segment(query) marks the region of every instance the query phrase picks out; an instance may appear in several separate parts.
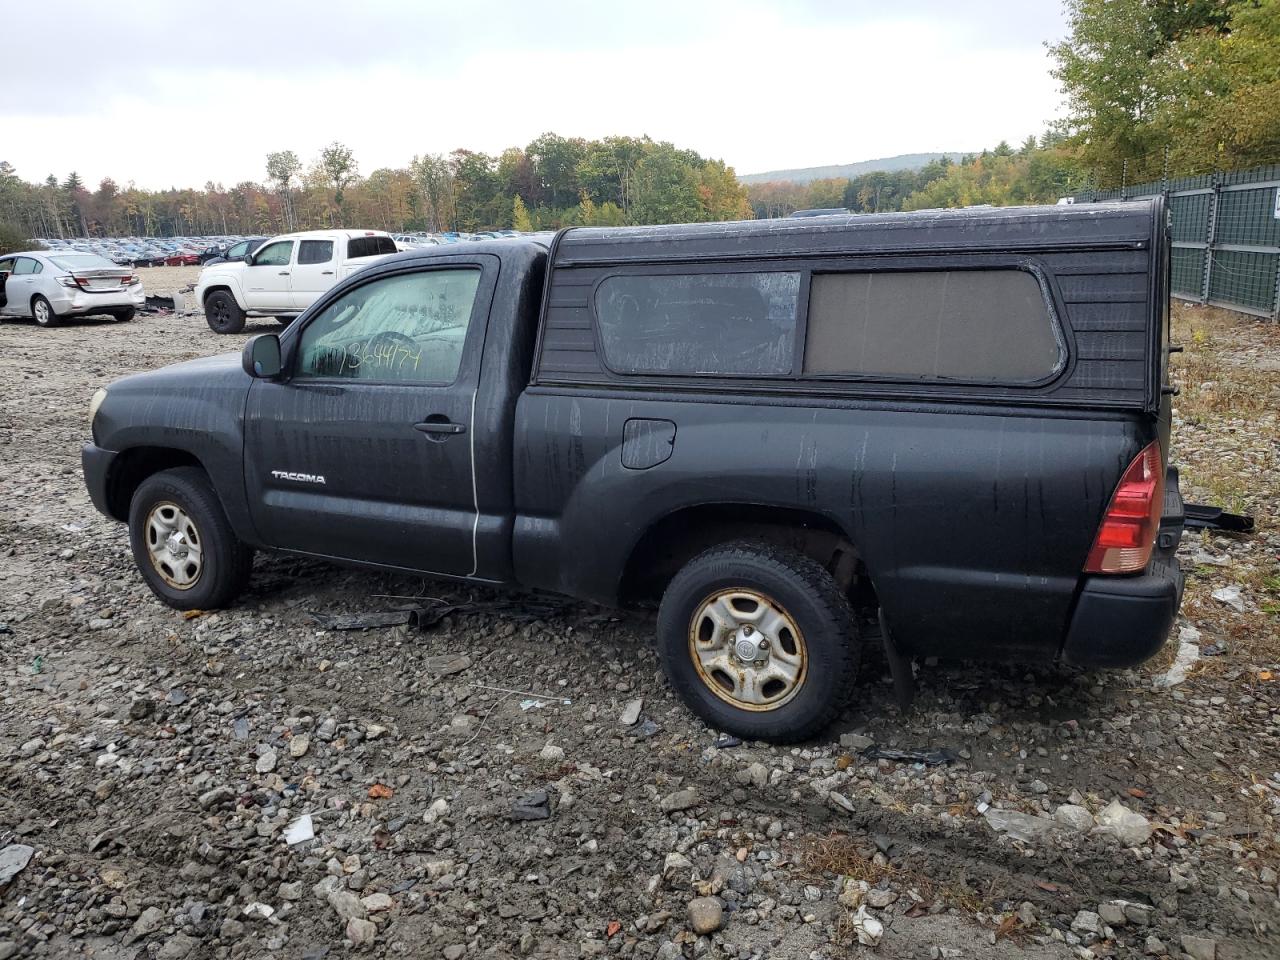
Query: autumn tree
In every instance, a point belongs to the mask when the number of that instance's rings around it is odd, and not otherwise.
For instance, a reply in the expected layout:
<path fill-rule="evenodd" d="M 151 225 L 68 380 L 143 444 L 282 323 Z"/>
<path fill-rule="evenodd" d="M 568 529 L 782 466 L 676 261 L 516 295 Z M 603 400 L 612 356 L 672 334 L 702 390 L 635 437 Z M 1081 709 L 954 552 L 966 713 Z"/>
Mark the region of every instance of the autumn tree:
<path fill-rule="evenodd" d="M 513 201 L 512 208 L 512 229 L 522 232 L 532 232 L 534 227 L 522 197 L 518 194 L 516 194 Z"/>
<path fill-rule="evenodd" d="M 1160 174 L 1173 125 L 1157 120 L 1162 107 L 1175 100 L 1181 74 L 1191 66 L 1178 52 L 1205 52 L 1231 33 L 1231 21 L 1244 7 L 1275 7 L 1275 0 L 1182 0 L 1176 4 L 1160 0 L 1065 0 L 1070 36 L 1047 47 L 1056 63 L 1053 73 L 1067 98 L 1069 114 L 1064 126 L 1081 161 L 1104 182 L 1119 182 L 1126 169 L 1131 179 Z M 1220 71 L 1214 67 L 1197 71 L 1206 80 Z"/>
<path fill-rule="evenodd" d="M 302 163 L 292 149 L 269 153 L 266 158 L 266 169 L 268 177 L 280 195 L 283 215 L 283 225 L 286 230 L 296 229 L 297 222 L 292 202 L 291 191 L 292 182 L 302 171 Z"/>
<path fill-rule="evenodd" d="M 1272 162 L 1280 155 L 1280 0 L 1234 4 L 1225 29 L 1216 23 L 1188 33 L 1170 45 L 1154 66 L 1155 86 L 1164 93 L 1155 107 L 1152 124 L 1159 138 L 1169 145 L 1169 165 L 1177 172 L 1196 173 L 1213 168 L 1230 169 Z"/>
<path fill-rule="evenodd" d="M 710 219 L 699 200 L 697 170 L 670 143 L 655 144 L 636 165 L 634 197 L 629 218 L 636 223 L 670 223 L 693 222 Z"/>
<path fill-rule="evenodd" d="M 333 193 L 333 202 L 340 215 L 343 213 L 344 191 L 358 175 L 357 164 L 352 150 L 338 141 L 335 141 L 321 151 L 320 160 L 320 167 L 332 187 Z"/>

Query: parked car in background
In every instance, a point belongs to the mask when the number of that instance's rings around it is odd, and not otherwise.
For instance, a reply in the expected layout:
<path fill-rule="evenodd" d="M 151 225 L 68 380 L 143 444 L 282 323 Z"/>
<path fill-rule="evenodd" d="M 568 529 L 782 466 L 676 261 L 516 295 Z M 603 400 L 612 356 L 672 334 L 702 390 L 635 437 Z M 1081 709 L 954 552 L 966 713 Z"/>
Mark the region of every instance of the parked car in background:
<path fill-rule="evenodd" d="M 1121 668 L 1150 658 L 1167 640 L 1184 585 L 1175 555 L 1185 518 L 1170 446 L 1169 224 L 1165 200 L 621 228 L 571 228 L 556 235 L 426 248 L 377 261 L 326 293 L 284 333 L 254 336 L 240 353 L 128 377 L 98 393 L 82 464 L 97 509 L 127 524 L 139 573 L 162 602 L 183 610 L 228 605 L 247 584 L 254 549 L 278 550 L 397 572 L 548 590 L 608 605 L 658 605 L 658 655 L 675 690 L 712 728 L 752 739 L 799 741 L 820 733 L 851 695 L 864 647 L 881 641 L 896 681 L 911 684 L 911 656 Z"/>
<path fill-rule="evenodd" d="M 205 266 L 231 261 L 243 260 L 245 256 L 252 254 L 269 238 L 265 237 L 250 237 L 219 247 L 210 248 L 209 254 L 202 262 Z"/>
<path fill-rule="evenodd" d="M 275 237 L 259 246 L 251 255 L 240 261 L 231 260 L 204 267 L 194 289 L 195 300 L 203 307 L 208 324 L 216 333 L 235 333 L 242 330 L 247 316 L 274 316 L 282 323 L 288 323 L 336 283 L 375 260 L 398 252 L 395 240 L 387 233 L 381 231 L 332 230 L 302 232 Z"/>
<path fill-rule="evenodd" d="M 164 265 L 169 266 L 175 266 L 198 265 L 201 263 L 199 254 L 191 250 L 183 250 L 164 258 Z"/>
<path fill-rule="evenodd" d="M 10 254 L 0 258 L 0 317 L 34 318 L 40 327 L 54 327 L 67 316 L 105 314 L 119 321 L 129 321 L 146 301 L 142 283 L 130 268 L 122 267 L 94 253 L 51 251 Z"/>

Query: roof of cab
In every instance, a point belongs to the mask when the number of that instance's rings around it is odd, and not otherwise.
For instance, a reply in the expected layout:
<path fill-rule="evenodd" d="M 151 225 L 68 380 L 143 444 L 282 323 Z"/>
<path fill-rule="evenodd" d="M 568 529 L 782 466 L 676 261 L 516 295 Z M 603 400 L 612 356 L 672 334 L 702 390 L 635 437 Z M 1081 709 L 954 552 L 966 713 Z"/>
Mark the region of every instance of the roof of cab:
<path fill-rule="evenodd" d="M 379 262 L 395 261 L 399 262 L 418 259 L 437 259 L 455 256 L 473 256 L 477 254 L 509 254 L 529 248 L 545 253 L 549 248 L 550 234 L 534 234 L 515 237 L 469 241 L 461 241 L 454 243 L 416 247 L 387 256 Z"/>
<path fill-rule="evenodd" d="M 612 263 L 754 258 L 820 254 L 929 253 L 970 249 L 1010 251 L 1072 247 L 1141 248 L 1152 241 L 1156 212 L 1162 205 L 1158 199 L 1078 205 L 967 208 L 884 214 L 838 214 L 796 218 L 617 228 L 581 227 L 564 230 L 554 248 L 554 266 Z"/>

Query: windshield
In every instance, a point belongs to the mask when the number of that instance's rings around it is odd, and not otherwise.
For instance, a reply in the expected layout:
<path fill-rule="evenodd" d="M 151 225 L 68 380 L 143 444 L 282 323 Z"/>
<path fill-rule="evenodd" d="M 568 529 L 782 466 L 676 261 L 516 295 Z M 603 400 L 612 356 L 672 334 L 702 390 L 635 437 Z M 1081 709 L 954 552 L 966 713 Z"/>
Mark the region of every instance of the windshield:
<path fill-rule="evenodd" d="M 53 264 L 65 270 L 71 271 L 81 269 L 95 269 L 108 268 L 115 269 L 116 265 L 102 257 L 94 254 L 82 253 L 73 253 L 47 257 Z"/>

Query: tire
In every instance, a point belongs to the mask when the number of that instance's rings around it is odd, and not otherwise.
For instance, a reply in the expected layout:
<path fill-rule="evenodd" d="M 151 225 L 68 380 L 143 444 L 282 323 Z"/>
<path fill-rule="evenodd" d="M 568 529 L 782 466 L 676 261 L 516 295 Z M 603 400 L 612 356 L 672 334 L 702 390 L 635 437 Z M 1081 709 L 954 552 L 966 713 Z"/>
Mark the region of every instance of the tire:
<path fill-rule="evenodd" d="M 241 332 L 245 325 L 245 313 L 239 306 L 230 292 L 225 290 L 216 290 L 205 298 L 205 314 L 208 325 L 217 334 L 233 334 Z"/>
<path fill-rule="evenodd" d="M 795 551 L 764 542 L 739 541 L 713 547 L 688 562 L 669 583 L 660 605 L 657 638 L 659 656 L 669 681 L 690 709 L 712 727 L 748 739 L 785 743 L 810 739 L 824 730 L 842 709 L 856 677 L 862 651 L 853 610 L 831 575 L 816 561 Z M 782 625 L 764 631 L 768 644 L 764 661 L 746 662 L 735 656 L 736 644 L 730 637 L 758 642 L 763 632 L 751 628 L 753 597 L 762 600 L 760 615 Z M 747 619 L 736 633 L 716 627 L 707 604 Z M 729 685 L 739 682 L 748 694 L 753 688 L 760 697 L 752 708 Z M 791 669 L 796 676 L 791 684 L 771 677 L 781 669 Z M 728 670 L 706 664 L 715 652 Z M 756 676 L 756 684 L 742 678 Z M 701 659 L 694 650 L 704 649 Z"/>
<path fill-rule="evenodd" d="M 288 327 L 296 318 L 295 316 L 276 316 L 275 319 L 277 323 L 284 327 Z"/>
<path fill-rule="evenodd" d="M 50 302 L 43 295 L 36 295 L 32 300 L 31 306 L 33 318 L 38 326 L 46 328 L 52 328 L 60 325 L 60 320 L 54 311 Z"/>
<path fill-rule="evenodd" d="M 179 609 L 217 609 L 230 603 L 246 587 L 252 563 L 252 551 L 237 538 L 204 471 L 196 467 L 182 467 L 156 473 L 142 482 L 132 497 L 129 515 L 130 542 L 136 565 L 150 589 L 164 604 Z M 167 546 L 169 541 L 155 534 L 164 528 L 182 535 L 176 552 Z M 192 545 L 198 546 L 199 559 L 193 561 Z"/>
<path fill-rule="evenodd" d="M 132 321 L 135 317 L 137 308 L 129 307 L 115 311 L 112 315 L 115 321 L 123 323 Z"/>

